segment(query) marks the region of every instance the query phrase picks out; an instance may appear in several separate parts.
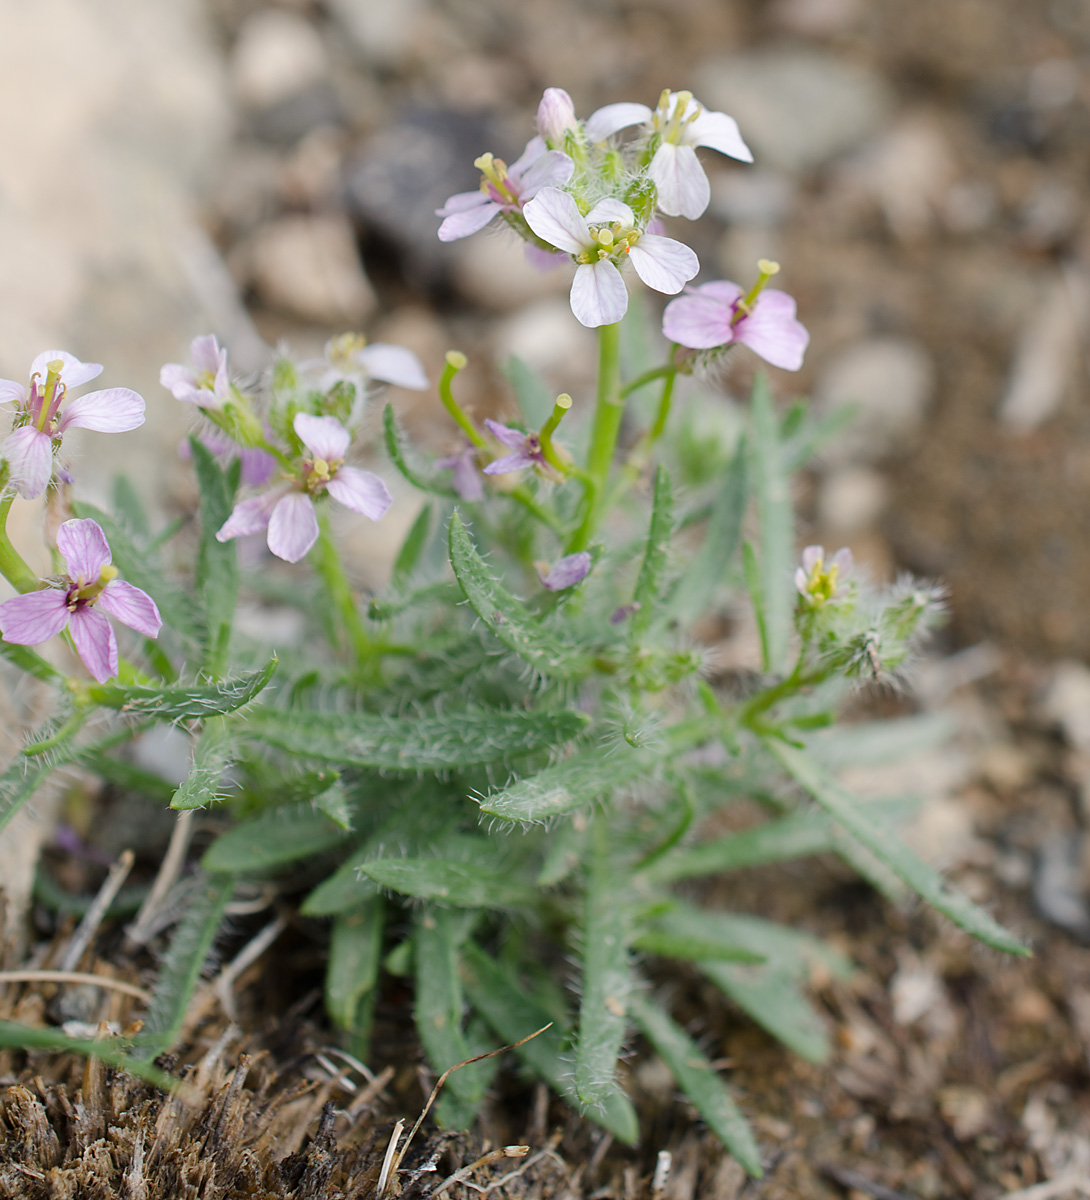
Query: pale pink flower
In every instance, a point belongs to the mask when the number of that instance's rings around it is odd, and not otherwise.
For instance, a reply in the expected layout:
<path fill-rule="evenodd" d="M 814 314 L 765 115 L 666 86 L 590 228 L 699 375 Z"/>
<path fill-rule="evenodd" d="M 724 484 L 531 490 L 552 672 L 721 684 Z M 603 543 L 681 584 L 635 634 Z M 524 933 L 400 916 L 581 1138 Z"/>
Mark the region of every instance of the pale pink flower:
<path fill-rule="evenodd" d="M 618 266 L 628 258 L 643 282 L 658 291 L 673 295 L 700 270 L 698 259 L 690 248 L 675 240 L 640 230 L 631 207 L 612 198 L 602 199 L 584 218 L 572 196 L 556 188 L 543 189 L 523 210 L 528 225 L 543 241 L 571 255 L 577 266 L 570 295 L 572 312 L 584 326 L 595 327 L 620 321 L 627 309 L 628 295 Z"/>
<path fill-rule="evenodd" d="M 65 521 L 57 532 L 57 544 L 68 572 L 45 588 L 14 597 L 0 605 L 0 629 L 5 642 L 36 646 L 68 628 L 79 656 L 93 677 L 101 684 L 118 673 L 118 653 L 115 635 L 106 614 L 149 638 L 156 638 L 162 623 L 155 602 L 140 589 L 117 578 L 117 569 L 112 565 L 110 548 L 100 526 L 92 519 Z"/>
<path fill-rule="evenodd" d="M 13 430 L 0 448 L 0 457 L 8 461 L 11 481 L 24 498 L 35 498 L 44 492 L 52 476 L 54 451 L 67 428 L 84 428 L 100 432 L 128 432 L 144 423 L 145 401 L 136 392 L 125 388 L 114 388 L 93 392 L 67 402 L 68 391 L 96 378 L 103 370 L 100 364 L 84 363 L 64 351 L 47 350 L 37 356 L 31 366 L 29 389 L 14 381 L 0 379 L 0 402 L 15 403 L 16 411 Z"/>
<path fill-rule="evenodd" d="M 547 465 L 539 436 L 535 433 L 526 433 L 486 418 L 484 423 L 494 438 L 513 452 L 495 460 L 484 467 L 484 473 L 492 475 L 505 474 L 530 467 Z"/>
<path fill-rule="evenodd" d="M 573 160 L 561 151 L 548 149 L 543 138 L 538 136 L 528 142 L 521 156 L 510 167 L 490 154 L 482 155 L 475 163 L 482 172 L 482 182 L 479 190 L 452 195 L 436 214 L 444 219 L 438 231 L 439 240 L 449 242 L 469 236 L 486 227 L 500 212 L 516 213 L 544 187 L 567 184 L 575 170 Z"/>
<path fill-rule="evenodd" d="M 849 548 L 840 548 L 826 566 L 824 546 L 812 545 L 802 550 L 801 565 L 796 571 L 794 581 L 799 594 L 813 607 L 819 607 L 834 599 L 841 584 L 850 577 L 853 567 L 853 557 Z"/>
<path fill-rule="evenodd" d="M 806 329 L 796 318 L 796 302 L 787 293 L 774 289 L 762 290 L 747 312 L 743 303 L 745 292 L 739 285 L 728 281 L 717 281 L 694 287 L 667 305 L 663 316 L 663 333 L 671 341 L 692 349 L 713 349 L 737 342 L 744 344 L 774 366 L 788 370 L 799 370 L 810 338 Z"/>
<path fill-rule="evenodd" d="M 564 89 L 552 87 L 545 89 L 537 110 L 536 121 L 538 132 L 548 146 L 555 149 L 563 146 L 567 134 L 578 132 L 579 126 L 571 97 Z"/>
<path fill-rule="evenodd" d="M 550 591 L 560 591 L 573 587 L 584 579 L 589 572 L 592 564 L 591 555 L 586 551 L 579 551 L 561 558 L 547 571 L 542 570 L 543 563 L 535 566 L 542 585 Z"/>
<path fill-rule="evenodd" d="M 304 457 L 299 475 L 289 484 L 238 504 L 216 535 L 220 542 L 267 530 L 267 544 L 272 553 L 292 563 L 302 559 L 318 538 L 319 530 L 313 499 L 325 492 L 350 509 L 377 521 L 383 516 L 393 500 L 384 482 L 372 472 L 344 465 L 344 459 L 351 441 L 349 431 L 334 417 L 297 413 L 292 426 L 309 454 Z"/>
<path fill-rule="evenodd" d="M 193 404 L 204 409 L 220 409 L 230 397 L 226 349 L 220 347 L 215 335 L 202 335 L 192 340 L 190 348 L 191 364 L 166 364 L 160 370 L 160 382 L 177 400 Z"/>
<path fill-rule="evenodd" d="M 314 368 L 321 371 L 316 384 L 320 390 L 327 391 L 339 382 L 348 382 L 362 395 L 371 381 L 383 382 L 413 390 L 426 390 L 430 385 L 425 369 L 416 354 L 404 347 L 380 342 L 368 343 L 362 335 L 350 333 L 331 338 L 324 347 L 324 359 L 301 364 L 304 369 Z"/>
<path fill-rule="evenodd" d="M 467 446 L 458 453 L 437 459 L 435 465 L 439 470 L 452 470 L 452 483 L 455 491 L 461 499 L 470 502 L 478 502 L 484 498 L 484 489 L 477 463 L 477 447 Z"/>

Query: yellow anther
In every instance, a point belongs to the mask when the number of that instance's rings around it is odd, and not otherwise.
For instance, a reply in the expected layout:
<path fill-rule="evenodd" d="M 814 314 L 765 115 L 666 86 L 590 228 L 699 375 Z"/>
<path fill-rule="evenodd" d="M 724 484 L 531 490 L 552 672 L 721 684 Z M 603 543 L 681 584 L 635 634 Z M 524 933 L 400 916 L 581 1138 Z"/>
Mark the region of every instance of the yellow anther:
<path fill-rule="evenodd" d="M 330 473 L 330 465 L 326 460 L 318 458 L 313 461 L 312 467 L 313 473 L 323 480 L 329 479 Z"/>

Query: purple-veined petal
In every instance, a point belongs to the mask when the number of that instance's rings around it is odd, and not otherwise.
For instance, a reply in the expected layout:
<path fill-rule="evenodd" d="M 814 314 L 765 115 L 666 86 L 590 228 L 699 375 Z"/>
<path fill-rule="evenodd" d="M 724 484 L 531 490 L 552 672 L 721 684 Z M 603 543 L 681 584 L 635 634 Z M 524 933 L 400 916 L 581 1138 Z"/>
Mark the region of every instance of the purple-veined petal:
<path fill-rule="evenodd" d="M 544 188 L 523 208 L 523 214 L 530 228 L 547 243 L 571 254 L 580 253 L 592 244 L 592 238 L 587 223 L 579 212 L 576 202 L 570 195 L 555 188 Z"/>
<path fill-rule="evenodd" d="M 71 614 L 69 629 L 78 654 L 87 669 L 100 684 L 118 675 L 118 654 L 116 640 L 113 630 L 106 616 L 93 607 L 83 606 Z"/>
<path fill-rule="evenodd" d="M 699 272 L 699 261 L 694 251 L 682 243 L 670 238 L 646 234 L 630 248 L 629 257 L 637 274 L 646 285 L 664 294 L 673 294 L 681 291 L 687 281 Z"/>
<path fill-rule="evenodd" d="M 263 532 L 269 525 L 271 513 L 284 494 L 283 489 L 277 489 L 257 497 L 246 500 L 236 505 L 231 515 L 216 534 L 217 541 L 223 542 L 242 536 Z"/>
<path fill-rule="evenodd" d="M 336 418 L 329 416 L 316 416 L 301 412 L 294 415 L 293 428 L 304 444 L 314 455 L 329 462 L 343 460 L 351 441 L 351 436 L 348 431 Z"/>
<path fill-rule="evenodd" d="M 60 632 L 68 623 L 70 614 L 66 602 L 66 591 L 50 588 L 17 596 L 0 604 L 0 631 L 5 641 L 15 644 L 38 645 Z"/>
<path fill-rule="evenodd" d="M 30 371 L 31 379 L 36 374 L 41 376 L 40 382 L 44 384 L 51 362 L 59 360 L 63 365 L 60 375 L 61 380 L 67 388 L 75 388 L 95 378 L 103 372 L 103 365 L 95 363 L 84 363 L 74 356 L 66 352 L 58 350 L 47 350 L 39 354 L 33 361 Z"/>
<path fill-rule="evenodd" d="M 226 351 L 220 348 L 217 338 L 213 335 L 202 335 L 193 339 L 190 348 L 190 356 L 193 364 L 199 373 L 216 376 L 226 362 Z"/>
<path fill-rule="evenodd" d="M 415 390 L 425 390 L 430 386 L 426 372 L 418 357 L 411 351 L 404 347 L 383 343 L 372 343 L 359 350 L 354 356 L 371 378 Z"/>
<path fill-rule="evenodd" d="M 326 489 L 333 498 L 351 510 L 378 521 L 392 505 L 392 497 L 386 485 L 380 477 L 372 472 L 345 465 L 339 469 L 326 485 Z"/>
<path fill-rule="evenodd" d="M 27 395 L 26 388 L 21 384 L 15 381 L 3 379 L 0 383 L 0 404 L 11 403 L 21 407 L 25 404 Z"/>
<path fill-rule="evenodd" d="M 484 424 L 494 438 L 502 444 L 512 449 L 518 450 L 525 448 L 527 441 L 527 433 L 504 425 L 489 418 L 484 418 Z"/>
<path fill-rule="evenodd" d="M 106 613 L 123 624 L 150 638 L 157 638 L 162 622 L 158 609 L 151 597 L 142 590 L 122 580 L 116 579 L 109 583 L 100 595 L 96 603 Z"/>
<path fill-rule="evenodd" d="M 688 290 L 691 294 L 714 299 L 729 307 L 744 295 L 744 289 L 739 285 L 730 281 L 720 280 L 699 285 Z"/>
<path fill-rule="evenodd" d="M 537 110 L 536 123 L 539 134 L 548 143 L 557 144 L 562 142 L 567 132 L 577 129 L 578 125 L 572 99 L 566 90 L 554 86 L 545 89 Z"/>
<path fill-rule="evenodd" d="M 85 428 L 93 431 L 118 433 L 131 431 L 145 422 L 145 401 L 138 393 L 126 388 L 113 388 L 87 394 L 67 403 L 57 425 L 58 431 L 62 432 L 68 428 Z"/>
<path fill-rule="evenodd" d="M 70 520 L 63 523 L 57 531 L 57 546 L 64 560 L 70 578 L 82 584 L 98 582 L 103 567 L 111 562 L 111 551 L 102 529 L 92 518 Z"/>
<path fill-rule="evenodd" d="M 519 157 L 508 168 L 508 177 L 514 179 L 517 184 L 527 170 L 546 154 L 548 148 L 542 136 L 535 135 L 527 143 Z"/>
<path fill-rule="evenodd" d="M 558 150 L 549 150 L 527 168 L 519 183 L 519 195 L 522 200 L 529 200 L 546 186 L 562 186 L 570 180 L 574 172 L 574 162 L 568 155 Z"/>
<path fill-rule="evenodd" d="M 449 197 L 443 206 L 435 211 L 436 216 L 445 217 L 479 208 L 482 204 L 493 203 L 486 194 L 478 188 L 471 191 L 455 194 Z"/>
<path fill-rule="evenodd" d="M 584 326 L 592 328 L 615 323 L 624 316 L 628 305 L 628 294 L 619 270 L 607 259 L 597 263 L 581 265 L 577 268 L 570 293 L 570 302 L 573 313 Z"/>
<path fill-rule="evenodd" d="M 461 499 L 470 502 L 478 502 L 484 498 L 484 488 L 477 466 L 477 450 L 473 447 L 468 447 L 459 453 L 436 460 L 436 468 L 441 469 L 448 469 L 452 471 L 452 483 L 455 491 Z"/>
<path fill-rule="evenodd" d="M 731 325 L 732 309 L 697 289 L 692 293 L 681 296 L 667 304 L 663 317 L 663 334 L 670 341 L 692 349 L 708 349 L 726 344 L 734 340 L 734 332 Z"/>
<path fill-rule="evenodd" d="M 632 102 L 618 102 L 596 110 L 585 122 L 584 127 L 587 138 L 592 142 L 599 142 L 622 129 L 635 125 L 649 123 L 652 117 L 652 110 L 645 105 Z"/>
<path fill-rule="evenodd" d="M 742 138 L 736 121 L 725 113 L 704 111 L 684 129 L 683 139 L 685 143 L 707 147 L 740 161 L 753 162 L 752 153 Z"/>
<path fill-rule="evenodd" d="M 584 550 L 560 558 L 548 573 L 543 573 L 538 569 L 539 578 L 543 586 L 550 591 L 558 591 L 567 589 L 582 581 L 591 570 L 591 555 Z"/>
<path fill-rule="evenodd" d="M 823 565 L 825 553 L 823 545 L 810 545 L 803 550 L 801 557 L 802 567 L 808 578 L 816 566 Z"/>
<path fill-rule="evenodd" d="M 588 213 L 584 219 L 585 223 L 589 226 L 608 224 L 618 222 L 624 227 L 631 227 L 635 225 L 635 216 L 632 209 L 627 204 L 610 197 L 606 197 L 598 202 Z"/>
<path fill-rule="evenodd" d="M 663 143 L 656 151 L 649 168 L 649 175 L 656 185 L 658 208 L 668 215 L 696 219 L 704 213 L 710 200 L 710 184 L 692 146 Z"/>
<path fill-rule="evenodd" d="M 172 393 L 175 399 L 191 403 L 200 403 L 202 394 L 196 383 L 196 377 L 191 369 L 181 364 L 172 363 L 163 365 L 160 371 L 160 384 Z"/>
<path fill-rule="evenodd" d="M 500 475 L 535 466 L 537 460 L 527 449 L 523 449 L 502 457 L 483 467 L 483 473 L 490 475 Z"/>
<path fill-rule="evenodd" d="M 482 193 L 477 193 L 481 198 L 483 203 L 459 212 L 452 213 L 443 220 L 438 231 L 438 239 L 443 242 L 449 242 L 470 236 L 484 228 L 501 210 L 500 205 L 484 197 Z"/>
<path fill-rule="evenodd" d="M 751 314 L 739 321 L 736 327 L 736 338 L 772 365 L 787 370 L 800 370 L 809 340 L 809 332 L 796 318 L 796 305 L 794 299 L 782 291 L 768 289 L 760 294 Z"/>
<path fill-rule="evenodd" d="M 537 269 L 543 272 L 552 270 L 570 261 L 569 256 L 562 251 L 548 250 L 528 242 L 524 245 L 524 253 L 528 262 Z"/>
<path fill-rule="evenodd" d="M 0 448 L 0 458 L 6 459 L 10 467 L 12 481 L 23 498 L 32 499 L 42 494 L 48 485 L 52 471 L 53 450 L 51 437 L 29 424 L 13 431 Z"/>
<path fill-rule="evenodd" d="M 269 523 L 268 534 L 268 546 L 271 552 L 281 558 L 293 563 L 303 558 L 318 538 L 319 530 L 316 514 L 311 499 L 299 492 L 291 492 L 280 499 L 273 510 Z"/>

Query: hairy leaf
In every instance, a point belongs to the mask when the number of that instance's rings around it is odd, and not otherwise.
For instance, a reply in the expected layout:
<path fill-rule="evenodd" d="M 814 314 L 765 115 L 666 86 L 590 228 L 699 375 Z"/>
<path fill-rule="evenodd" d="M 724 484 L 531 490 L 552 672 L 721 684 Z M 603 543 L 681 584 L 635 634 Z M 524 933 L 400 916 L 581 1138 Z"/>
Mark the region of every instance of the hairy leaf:
<path fill-rule="evenodd" d="M 224 773 L 233 760 L 232 751 L 232 738 L 222 718 L 215 718 L 206 724 L 197 738 L 188 775 L 176 791 L 171 801 L 171 808 L 182 810 L 204 807 L 217 801 L 221 796 L 220 787 Z"/>
<path fill-rule="evenodd" d="M 481 843 L 479 862 L 460 862 L 431 858 L 393 858 L 369 860 L 359 865 L 360 872 L 382 886 L 409 896 L 440 901 L 458 907 L 511 908 L 534 903 L 537 894 L 529 882 L 513 869 L 505 869 L 489 865 L 490 843 L 485 839 L 474 839 Z"/>
<path fill-rule="evenodd" d="M 344 841 L 348 835 L 343 827 L 335 823 L 324 812 L 305 804 L 297 804 L 270 810 L 243 822 L 219 837 L 203 855 L 202 864 L 205 870 L 241 874 L 264 871 L 326 851 Z"/>
<path fill-rule="evenodd" d="M 213 676 L 220 676 L 226 663 L 226 654 L 237 598 L 239 576 L 236 541 L 219 542 L 215 535 L 232 514 L 237 483 L 237 468 L 221 469 L 213 455 L 196 436 L 190 436 L 190 443 L 195 471 L 200 489 L 201 536 L 197 559 L 196 582 L 202 598 L 205 621 L 205 664 Z"/>
<path fill-rule="evenodd" d="M 636 609 L 630 620 L 630 634 L 635 639 L 647 631 L 657 613 L 657 605 L 662 588 L 670 541 L 674 532 L 674 510 L 673 493 L 669 475 L 664 466 L 658 465 L 655 477 L 652 515 L 644 557 L 633 596 Z"/>
<path fill-rule="evenodd" d="M 384 901 L 378 894 L 368 897 L 356 910 L 340 915 L 334 923 L 331 939 L 325 985 L 325 1000 L 328 1013 L 336 1026 L 366 1038 L 369 1030 L 371 1009 L 374 1001 L 381 958 L 384 922 Z"/>
<path fill-rule="evenodd" d="M 788 479 L 767 374 L 759 371 L 755 378 L 751 399 L 751 419 L 753 431 L 753 468 L 760 537 L 760 571 L 766 670 L 781 671 L 786 664 L 791 628 L 794 593 L 790 582 L 794 559 L 793 520 Z"/>
<path fill-rule="evenodd" d="M 153 717 L 168 721 L 208 718 L 234 711 L 253 700 L 266 687 L 277 667 L 277 660 L 274 656 L 261 670 L 240 673 L 234 677 L 217 682 L 202 681 L 185 684 L 153 685 L 109 683 L 92 686 L 89 690 L 91 697 L 102 706 L 117 709 L 129 715 Z"/>
<path fill-rule="evenodd" d="M 457 494 L 452 487 L 439 484 L 428 478 L 415 466 L 410 463 L 407 450 L 398 427 L 393 405 L 388 403 L 383 413 L 384 437 L 387 451 L 393 465 L 410 484 L 419 490 L 436 495 L 457 498 Z"/>

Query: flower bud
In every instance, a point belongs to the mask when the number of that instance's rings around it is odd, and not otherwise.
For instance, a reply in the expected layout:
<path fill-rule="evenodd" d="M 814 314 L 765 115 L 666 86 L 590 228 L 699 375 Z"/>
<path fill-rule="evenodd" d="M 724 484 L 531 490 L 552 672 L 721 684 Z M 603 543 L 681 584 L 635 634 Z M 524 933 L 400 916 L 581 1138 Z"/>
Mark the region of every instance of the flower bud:
<path fill-rule="evenodd" d="M 565 135 L 578 129 L 578 124 L 570 95 L 563 89 L 550 87 L 545 90 L 537 112 L 537 129 L 549 147 L 554 149 L 563 147 Z"/>

